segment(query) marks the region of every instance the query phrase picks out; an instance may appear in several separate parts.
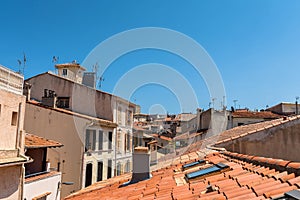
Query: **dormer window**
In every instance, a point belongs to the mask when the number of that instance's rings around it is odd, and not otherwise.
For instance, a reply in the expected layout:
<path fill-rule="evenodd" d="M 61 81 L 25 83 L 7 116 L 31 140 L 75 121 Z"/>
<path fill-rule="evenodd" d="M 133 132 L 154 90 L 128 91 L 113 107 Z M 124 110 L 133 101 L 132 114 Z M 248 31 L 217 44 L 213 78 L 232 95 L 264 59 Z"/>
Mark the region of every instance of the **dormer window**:
<path fill-rule="evenodd" d="M 67 69 L 63 69 L 62 71 L 62 75 L 65 76 L 67 76 Z"/>

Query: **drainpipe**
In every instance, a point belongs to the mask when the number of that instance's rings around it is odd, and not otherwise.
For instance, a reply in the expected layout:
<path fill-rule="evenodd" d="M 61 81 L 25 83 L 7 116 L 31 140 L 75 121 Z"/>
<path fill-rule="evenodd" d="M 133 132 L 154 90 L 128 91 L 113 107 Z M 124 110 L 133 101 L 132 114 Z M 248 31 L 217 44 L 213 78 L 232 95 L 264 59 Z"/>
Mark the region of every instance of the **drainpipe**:
<path fill-rule="evenodd" d="M 18 149 L 18 156 L 20 153 L 20 147 L 21 147 L 20 143 L 21 141 L 19 137 L 21 136 L 20 131 L 21 133 L 20 129 L 21 125 L 21 119 L 20 121 L 21 115 L 22 103 L 19 103 L 18 111 L 17 126 L 16 139 L 15 148 Z"/>

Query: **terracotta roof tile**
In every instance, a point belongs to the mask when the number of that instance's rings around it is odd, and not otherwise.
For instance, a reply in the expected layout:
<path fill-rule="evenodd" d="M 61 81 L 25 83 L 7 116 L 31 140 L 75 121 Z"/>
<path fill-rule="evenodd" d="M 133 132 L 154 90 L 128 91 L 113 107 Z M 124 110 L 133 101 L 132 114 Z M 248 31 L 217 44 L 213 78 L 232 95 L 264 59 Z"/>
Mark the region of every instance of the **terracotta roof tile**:
<path fill-rule="evenodd" d="M 279 167 L 287 166 L 282 172 L 275 169 L 276 164 L 283 161 L 278 159 L 272 166 L 264 166 L 271 160 L 267 158 L 258 157 L 249 161 L 249 156 L 245 155 L 228 152 L 208 154 L 205 158 L 198 157 L 195 153 L 183 155 L 177 158 L 181 163 L 153 171 L 151 179 L 146 180 L 130 185 L 123 187 L 118 187 L 123 183 L 129 180 L 131 175 L 129 174 L 118 177 L 114 177 L 108 180 L 96 183 L 67 197 L 68 200 L 76 200 L 83 199 L 87 200 L 98 199 L 186 199 L 231 199 L 263 199 L 271 197 L 275 195 L 282 195 L 286 192 L 299 187 L 300 180 L 296 173 L 287 173 L 287 169 L 297 166 L 285 164 Z M 211 166 L 220 161 L 226 163 L 229 167 L 229 171 L 212 174 L 201 179 L 191 181 L 184 179 L 186 173 Z M 204 159 L 210 164 L 206 164 L 185 170 L 181 167 L 185 163 L 190 163 L 200 159 Z"/>
<path fill-rule="evenodd" d="M 269 119 L 273 119 L 280 118 L 283 116 L 276 114 L 275 114 L 269 111 L 258 112 L 246 111 L 237 111 L 232 113 L 232 116 L 236 118 L 256 118 Z"/>
<path fill-rule="evenodd" d="M 26 133 L 25 138 L 25 148 L 29 149 L 30 148 L 36 148 L 53 147 L 60 147 L 64 146 L 60 143 L 53 140 L 46 139 L 32 134 Z"/>
<path fill-rule="evenodd" d="M 291 179 L 287 181 L 290 185 L 297 185 L 300 189 L 300 176 L 297 177 L 292 179 Z"/>

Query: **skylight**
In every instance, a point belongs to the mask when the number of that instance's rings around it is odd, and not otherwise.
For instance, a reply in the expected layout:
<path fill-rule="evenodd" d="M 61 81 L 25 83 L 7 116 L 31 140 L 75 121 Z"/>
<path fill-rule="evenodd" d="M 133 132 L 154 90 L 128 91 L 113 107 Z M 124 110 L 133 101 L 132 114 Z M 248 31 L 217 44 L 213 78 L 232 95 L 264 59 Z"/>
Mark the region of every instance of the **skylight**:
<path fill-rule="evenodd" d="M 225 169 L 229 168 L 230 167 L 222 163 L 219 163 L 215 165 L 204 169 L 198 170 L 197 171 L 186 174 L 186 177 L 188 180 L 201 177 L 214 173 L 220 172 L 224 170 Z"/>
<path fill-rule="evenodd" d="M 182 168 L 183 166 L 183 170 L 184 170 L 188 168 L 196 166 L 200 164 L 204 164 L 205 162 L 205 160 L 199 160 L 197 161 L 183 165 Z"/>

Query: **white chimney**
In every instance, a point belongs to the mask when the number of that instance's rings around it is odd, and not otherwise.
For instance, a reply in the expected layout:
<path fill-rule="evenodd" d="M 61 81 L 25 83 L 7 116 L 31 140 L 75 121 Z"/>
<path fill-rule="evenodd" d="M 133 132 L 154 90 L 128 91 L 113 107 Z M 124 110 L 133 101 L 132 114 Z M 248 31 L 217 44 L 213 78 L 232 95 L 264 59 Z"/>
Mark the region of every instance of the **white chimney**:
<path fill-rule="evenodd" d="M 130 182 L 131 183 L 135 183 L 140 181 L 145 180 L 150 178 L 150 155 L 147 147 L 136 147 L 134 148 L 133 159 L 133 169 L 132 178 Z"/>

